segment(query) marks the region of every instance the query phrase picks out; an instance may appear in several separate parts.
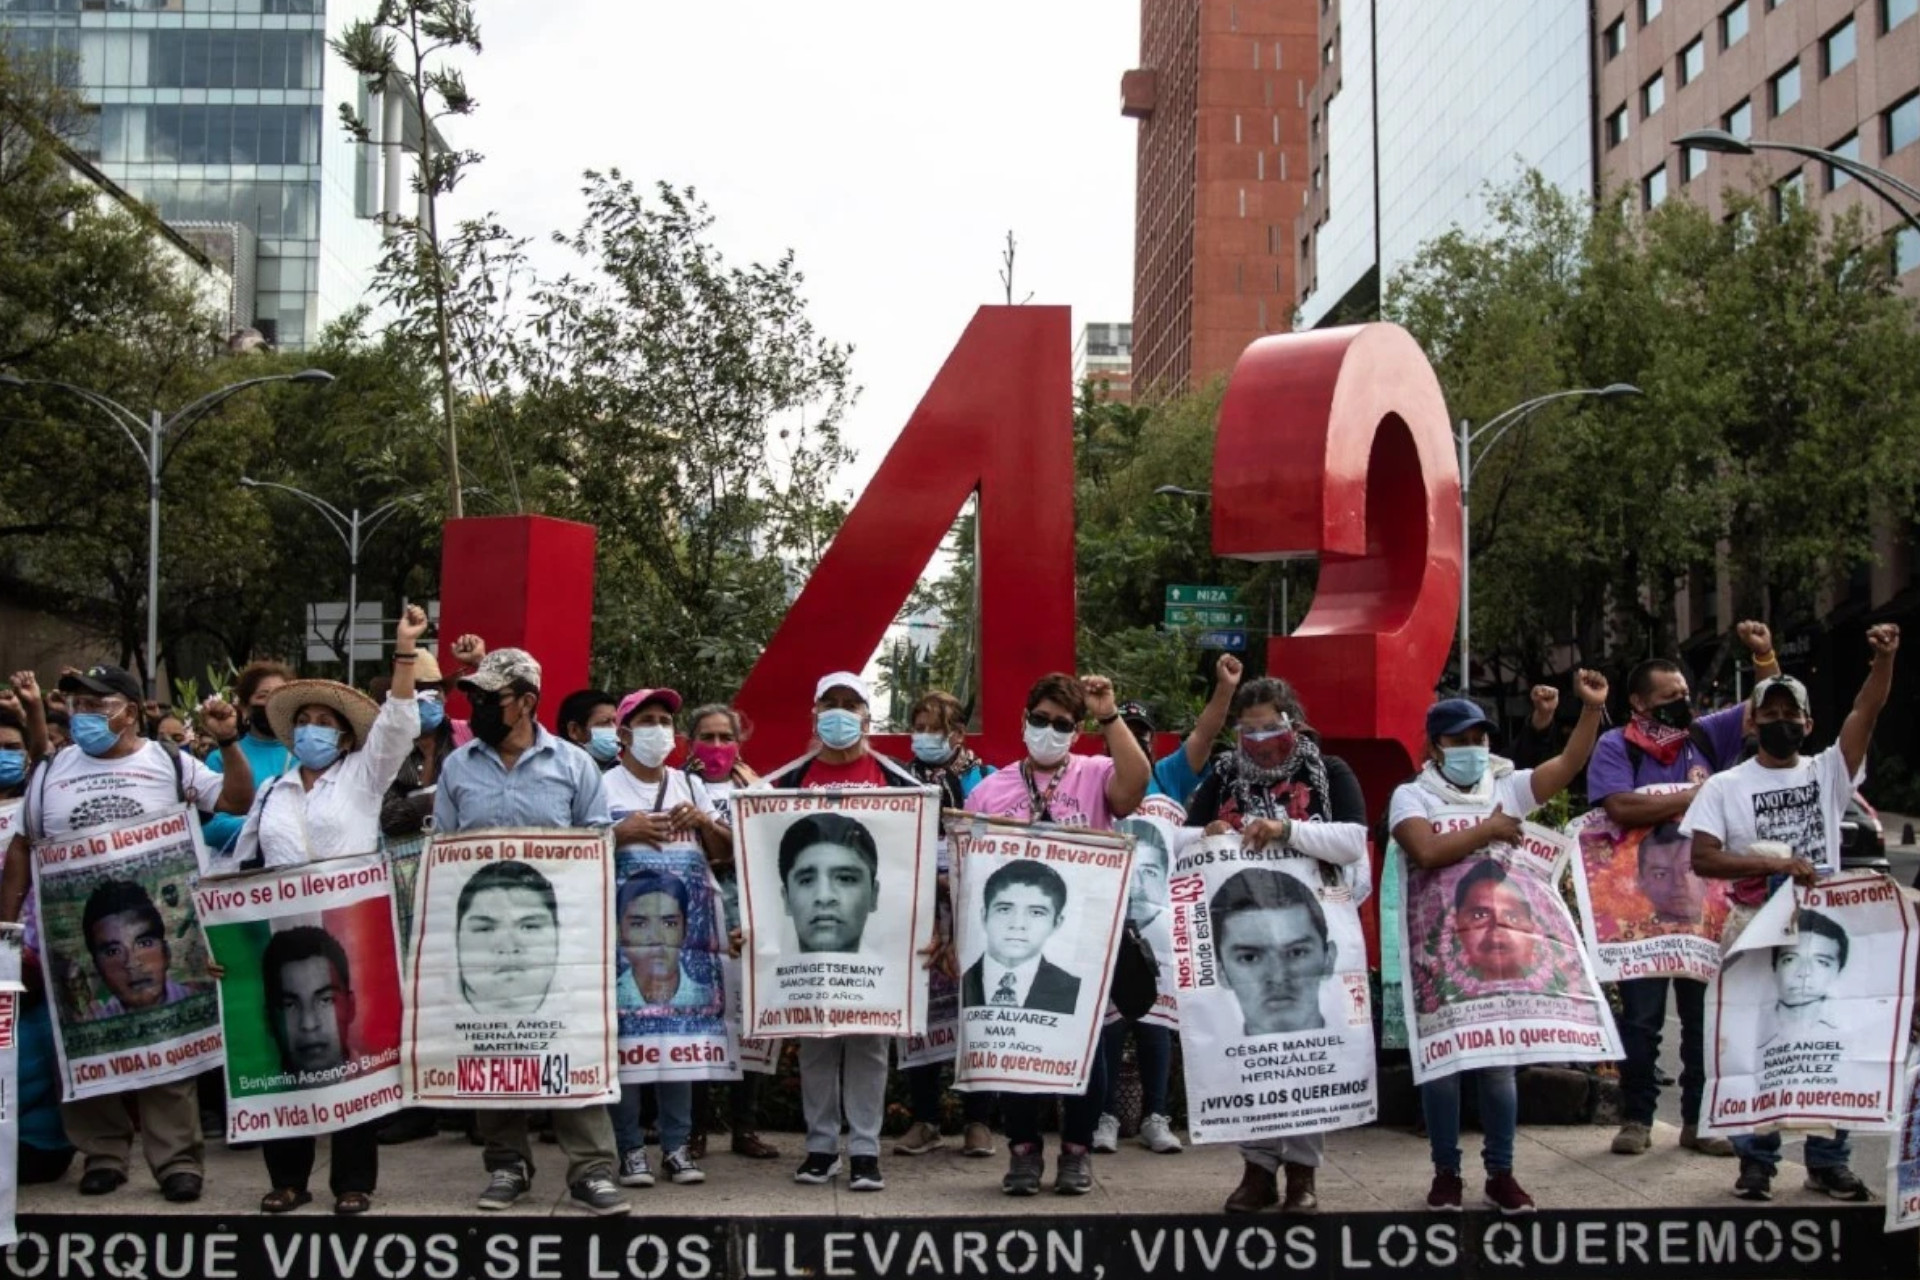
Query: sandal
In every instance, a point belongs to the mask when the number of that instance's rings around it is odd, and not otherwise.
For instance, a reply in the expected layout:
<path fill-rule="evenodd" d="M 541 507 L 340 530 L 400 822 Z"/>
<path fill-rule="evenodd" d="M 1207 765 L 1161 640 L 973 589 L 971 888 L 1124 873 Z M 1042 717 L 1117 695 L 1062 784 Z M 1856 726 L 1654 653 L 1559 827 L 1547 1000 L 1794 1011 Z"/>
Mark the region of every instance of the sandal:
<path fill-rule="evenodd" d="M 269 1214 L 280 1214 L 290 1212 L 310 1203 L 312 1199 L 310 1192 L 304 1189 L 284 1187 L 274 1189 L 263 1197 L 260 1204 L 261 1212 Z"/>
<path fill-rule="evenodd" d="M 365 1192 L 350 1191 L 341 1194 L 336 1198 L 334 1212 L 339 1215 L 356 1215 L 366 1213 L 370 1208 L 371 1203 L 370 1198 Z"/>

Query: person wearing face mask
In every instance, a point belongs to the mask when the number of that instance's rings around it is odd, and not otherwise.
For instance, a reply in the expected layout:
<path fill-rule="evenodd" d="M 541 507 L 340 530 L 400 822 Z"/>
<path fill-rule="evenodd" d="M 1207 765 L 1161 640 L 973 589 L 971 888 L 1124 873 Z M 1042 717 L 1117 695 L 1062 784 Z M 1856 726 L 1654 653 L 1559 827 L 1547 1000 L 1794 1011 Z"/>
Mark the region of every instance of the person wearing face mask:
<path fill-rule="evenodd" d="M 1658 658 L 1640 662 L 1627 676 L 1630 723 L 1601 736 L 1587 772 L 1587 795 L 1619 827 L 1655 828 L 1680 820 L 1707 778 L 1739 762 L 1749 711 L 1742 705 L 1694 718 L 1686 674 L 1676 663 Z M 1610 1150 L 1627 1156 L 1648 1151 L 1659 1092 L 1658 1058 L 1671 987 L 1680 1022 L 1682 1119 L 1679 1145 L 1704 1155 L 1732 1158 L 1735 1146 L 1725 1138 L 1699 1135 L 1698 1125 L 1705 1078 L 1705 983 L 1685 978 L 1647 977 L 1619 982 L 1620 1030 L 1625 1056 L 1621 1069 L 1624 1118 Z M 1768 626 L 1757 621 L 1741 621 L 1735 633 L 1752 656 L 1757 679 L 1779 674 Z M 1640 845 L 1643 858 L 1652 841 L 1649 835 Z"/>
<path fill-rule="evenodd" d="M 1122 719 L 1111 682 L 1102 676 L 1045 675 L 1031 687 L 1026 702 L 1024 739 L 1027 755 L 1016 768 L 1005 769 L 980 783 L 966 799 L 967 811 L 1029 822 L 1107 830 L 1136 809 L 1148 791 L 1150 764 L 1138 740 Z M 1092 1146 L 1105 1092 L 1107 1059 L 1097 1047 L 1086 1090 L 1064 1099 L 1055 1192 L 1064 1195 L 1082 1195 L 1092 1190 Z M 1040 1126 L 1042 1111 L 1056 1101 L 1052 1095 L 1001 1094 L 1000 1105 L 1010 1152 L 1009 1169 L 1002 1182 L 1003 1193 L 1019 1196 L 1038 1194 L 1045 1165 Z M 1110 753 L 1103 756 L 1070 754 L 1081 721 L 1090 714 L 1097 720 Z"/>
<path fill-rule="evenodd" d="M 1432 872 L 1484 855 L 1484 851 L 1519 838 L 1522 818 L 1563 791 L 1587 763 L 1602 719 L 1609 684 L 1599 673 L 1582 669 L 1575 680 L 1583 711 L 1563 753 L 1531 770 L 1516 770 L 1491 756 L 1488 737 L 1494 726 L 1479 705 L 1462 697 L 1435 703 L 1426 715 L 1427 758 L 1415 780 L 1396 787 L 1389 807 L 1388 828 L 1414 871 Z M 1459 1212 L 1463 1204 L 1462 1159 L 1459 1148 L 1461 1076 L 1475 1076 L 1484 1135 L 1485 1199 L 1504 1215 L 1532 1212 L 1535 1204 L 1513 1175 L 1518 1099 L 1512 1066 L 1450 1073 L 1419 1086 L 1435 1171 L 1426 1203 L 1432 1211 Z M 1407 988 L 1413 989 L 1410 953 L 1403 958 Z"/>
<path fill-rule="evenodd" d="M 235 702 L 245 716 L 245 730 L 240 739 L 240 747 L 257 785 L 285 773 L 293 761 L 289 748 L 274 735 L 265 708 L 274 691 L 295 678 L 294 672 L 282 662 L 262 660 L 248 664 L 235 681 Z M 204 824 L 204 836 L 211 851 L 231 851 L 239 834 L 243 816 L 217 815 Z M 220 752 L 208 756 L 206 763 L 216 774 L 224 771 Z"/>
<path fill-rule="evenodd" d="M 1237 741 L 1235 752 L 1222 758 L 1194 796 L 1187 822 L 1213 836 L 1236 830 L 1248 847 L 1277 847 L 1320 862 L 1324 879 L 1345 884 L 1357 907 L 1372 893 L 1365 800 L 1357 776 L 1342 758 L 1324 754 L 1294 688 L 1284 680 L 1268 676 L 1238 687 L 1230 706 Z M 1315 1133 L 1241 1144 L 1244 1177 L 1224 1206 L 1228 1213 L 1252 1213 L 1282 1202 L 1278 1174 L 1285 1172 L 1284 1210 L 1303 1213 L 1317 1208 L 1316 1171 L 1324 1155 L 1324 1135 Z"/>
<path fill-rule="evenodd" d="M 433 830 L 450 834 L 484 828 L 612 828 L 602 773 L 588 756 L 549 732 L 536 719 L 542 676 L 540 664 L 523 649 L 505 648 L 488 653 L 459 684 L 470 700 L 473 739 L 446 758 L 439 772 L 433 808 Z M 570 1204 L 598 1216 L 629 1214 L 631 1206 L 615 1182 L 616 1150 L 609 1116 L 604 1106 L 551 1109 L 553 1133 L 566 1158 Z M 484 1211 L 509 1209 L 530 1190 L 533 1171 L 526 1110 L 488 1110 L 476 1112 L 476 1128 L 484 1143 L 489 1182 L 476 1203 Z"/>
<path fill-rule="evenodd" d="M 140 736 L 142 692 L 138 679 L 118 667 L 97 666 L 64 674 L 59 686 L 67 695 L 75 747 L 44 758 L 29 774 L 19 826 L 9 843 L 0 883 L 0 920 L 19 922 L 30 881 L 30 839 L 60 838 L 91 827 L 121 823 L 173 809 L 184 802 L 201 813 L 244 814 L 254 795 L 253 775 L 239 744 L 239 718 L 233 706 L 211 699 L 201 709 L 202 722 L 219 742 L 226 773 L 222 777 L 188 754 Z M 166 1199 L 176 1202 L 197 1201 L 203 1188 L 204 1144 L 198 1116 L 196 1079 L 137 1088 L 144 1155 Z M 126 1182 L 134 1128 L 124 1097 L 106 1094 L 61 1106 L 69 1139 L 85 1158 L 80 1190 L 83 1195 L 108 1195 Z"/>
<path fill-rule="evenodd" d="M 6 712 L 19 719 L 24 737 L 26 754 L 34 761 L 56 749 L 58 745 L 49 738 L 48 708 L 41 694 L 36 674 L 29 669 L 12 673 L 7 687 L 0 688 L 0 712 Z"/>
<path fill-rule="evenodd" d="M 794 1176 L 797 1183 L 829 1185 L 840 1169 L 839 1149 L 843 1118 L 850 1133 L 847 1144 L 850 1191 L 881 1191 L 886 1187 L 879 1160 L 879 1138 L 885 1115 L 890 1037 L 865 1034 L 801 1039 L 799 1049 L 803 1112 L 807 1123 L 806 1157 Z M 916 775 L 871 750 L 867 739 L 870 697 L 866 684 L 856 673 L 841 671 L 824 676 L 817 682 L 813 711 L 818 750 L 775 772 L 768 781 L 773 788 L 846 789 L 869 787 L 922 787 Z"/>
<path fill-rule="evenodd" d="M 1900 633 L 1894 624 L 1869 627 L 1866 637 L 1872 656 L 1869 672 L 1833 745 L 1813 755 L 1801 753 L 1814 724 L 1806 686 L 1782 674 L 1758 682 L 1748 703 L 1759 749 L 1755 757 L 1711 777 L 1700 787 L 1681 822 L 1681 832 L 1692 840 L 1692 868 L 1699 876 L 1732 880 L 1732 906 L 1722 933 L 1723 950 L 1748 926 L 1757 910 L 1787 877 L 1804 887 L 1840 869 L 1840 826 L 1855 786 L 1861 781 L 1874 727 L 1890 692 Z M 1805 1143 L 1806 1187 L 1844 1201 L 1868 1201 L 1871 1193 L 1850 1168 L 1849 1131 L 1838 1128 L 1831 1137 L 1810 1133 Z M 1780 1134 L 1736 1136 L 1733 1142 L 1741 1162 L 1734 1193 L 1743 1199 L 1768 1200 L 1780 1160 Z"/>
<path fill-rule="evenodd" d="M 16 712 L 0 708 L 0 810 L 20 799 L 24 792 L 24 785 L 30 759 L 25 721 Z M 13 814 L 9 809 L 0 819 L 0 840 L 5 840 L 9 829 L 8 819 Z"/>
<path fill-rule="evenodd" d="M 612 694 L 595 688 L 571 693 L 561 702 L 557 719 L 561 735 L 587 752 L 604 771 L 611 771 L 621 761 L 621 743 L 616 726 L 616 710 L 619 700 Z"/>
<path fill-rule="evenodd" d="M 414 685 L 418 641 L 428 625 L 422 608 L 409 605 L 396 626 L 391 684 L 381 705 L 347 685 L 321 680 L 298 680 L 279 685 L 265 705 L 270 725 L 295 758 L 295 768 L 259 787 L 235 847 L 242 866 L 277 868 L 371 852 L 379 847 L 379 806 L 420 732 Z M 366 1213 L 377 1181 L 377 1135 L 381 1120 L 344 1127 L 332 1134 L 329 1180 L 337 1214 Z M 272 1187 L 260 1202 L 262 1213 L 286 1213 L 311 1201 L 308 1185 L 318 1144 L 312 1136 L 270 1140 L 260 1144 Z"/>

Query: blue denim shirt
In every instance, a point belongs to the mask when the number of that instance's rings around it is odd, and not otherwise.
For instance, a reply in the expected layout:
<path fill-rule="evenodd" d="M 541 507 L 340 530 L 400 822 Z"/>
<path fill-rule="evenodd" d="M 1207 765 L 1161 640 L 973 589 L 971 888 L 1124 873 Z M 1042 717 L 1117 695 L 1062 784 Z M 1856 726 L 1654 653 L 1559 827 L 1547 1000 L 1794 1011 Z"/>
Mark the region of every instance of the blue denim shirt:
<path fill-rule="evenodd" d="M 612 826 L 612 821 L 599 767 L 587 753 L 536 725 L 534 739 L 509 772 L 498 753 L 477 738 L 454 751 L 442 765 L 436 788 L 433 822 L 435 832 L 453 833 L 484 828 L 571 828 Z"/>

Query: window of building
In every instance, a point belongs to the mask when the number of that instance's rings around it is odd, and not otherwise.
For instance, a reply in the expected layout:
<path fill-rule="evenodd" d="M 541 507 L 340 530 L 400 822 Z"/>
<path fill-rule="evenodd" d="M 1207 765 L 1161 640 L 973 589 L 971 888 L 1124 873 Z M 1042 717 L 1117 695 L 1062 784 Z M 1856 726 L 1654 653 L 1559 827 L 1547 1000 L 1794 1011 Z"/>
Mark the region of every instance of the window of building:
<path fill-rule="evenodd" d="M 1705 53 L 1704 38 L 1697 38 L 1681 51 L 1678 60 L 1678 79 L 1681 86 L 1689 85 L 1703 73 Z"/>
<path fill-rule="evenodd" d="M 1799 65 L 1797 60 L 1771 78 L 1769 86 L 1771 114 L 1776 117 L 1783 114 L 1797 104 L 1801 96 L 1801 81 Z"/>
<path fill-rule="evenodd" d="M 1664 104 L 1665 90 L 1664 73 L 1657 73 L 1641 87 L 1641 102 L 1643 118 L 1656 114 Z"/>
<path fill-rule="evenodd" d="M 1787 0 L 1767 0 L 1766 7 L 1769 12 L 1773 11 L 1782 5 Z"/>
<path fill-rule="evenodd" d="M 1796 170 L 1776 184 L 1772 193 L 1774 209 L 1776 220 L 1785 220 L 1792 205 L 1805 203 L 1805 180 L 1803 171 Z"/>
<path fill-rule="evenodd" d="M 1331 66 L 1334 60 L 1334 42 L 1330 40 L 1323 45 L 1323 65 Z"/>
<path fill-rule="evenodd" d="M 1881 0 L 1880 7 L 1882 34 L 1891 31 L 1920 11 L 1920 0 Z"/>
<path fill-rule="evenodd" d="M 1663 8 L 1663 0 L 1640 0 L 1640 17 L 1642 27 L 1659 16 Z"/>
<path fill-rule="evenodd" d="M 1823 76 L 1830 76 L 1854 62 L 1857 54 L 1856 41 L 1856 23 L 1850 18 L 1826 34 L 1821 43 Z"/>
<path fill-rule="evenodd" d="M 1698 148 L 1689 147 L 1682 150 L 1682 185 L 1689 184 L 1705 172 L 1708 162 L 1708 153 Z"/>
<path fill-rule="evenodd" d="M 1894 235 L 1894 275 L 1903 275 L 1920 267 L 1920 230 L 1909 226 L 1904 226 Z"/>
<path fill-rule="evenodd" d="M 1666 170 L 1664 165 L 1647 174 L 1642 183 L 1642 204 L 1644 209 L 1653 210 L 1667 199 L 1668 187 Z"/>
<path fill-rule="evenodd" d="M 1722 12 L 1719 20 L 1722 49 L 1730 48 L 1744 38 L 1748 33 L 1750 22 L 1750 0 L 1741 0 Z"/>
<path fill-rule="evenodd" d="M 1885 154 L 1889 155 L 1920 139 L 1920 93 L 1908 97 L 1888 110 L 1884 116 Z"/>
<path fill-rule="evenodd" d="M 1859 160 L 1859 135 L 1855 131 L 1826 149 L 1830 152 L 1850 160 Z M 1827 190 L 1832 191 L 1837 190 L 1853 180 L 1849 173 L 1829 163 L 1826 167 Z"/>
<path fill-rule="evenodd" d="M 1750 100 L 1743 100 L 1723 117 L 1722 124 L 1724 129 L 1735 137 L 1744 141 L 1752 138 L 1752 106 Z"/>
<path fill-rule="evenodd" d="M 1608 26 L 1603 34 L 1603 46 L 1605 61 L 1611 61 L 1624 52 L 1626 38 L 1625 21 L 1623 16 Z"/>
<path fill-rule="evenodd" d="M 1626 141 L 1629 135 L 1629 112 L 1627 107 L 1623 105 L 1607 117 L 1605 125 L 1606 145 L 1610 148 L 1615 147 Z"/>

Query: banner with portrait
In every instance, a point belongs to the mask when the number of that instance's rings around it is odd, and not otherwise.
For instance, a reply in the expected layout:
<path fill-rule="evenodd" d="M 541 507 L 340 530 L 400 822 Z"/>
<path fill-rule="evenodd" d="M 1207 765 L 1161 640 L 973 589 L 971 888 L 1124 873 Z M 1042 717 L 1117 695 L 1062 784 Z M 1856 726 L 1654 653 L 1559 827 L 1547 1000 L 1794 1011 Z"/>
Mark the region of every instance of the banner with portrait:
<path fill-rule="evenodd" d="M 1649 977 L 1680 977 L 1709 982 L 1720 967 L 1720 938 L 1729 908 L 1731 881 L 1698 877 L 1691 868 L 1691 838 L 1681 835 L 1677 821 L 1650 827 L 1621 827 L 1597 807 L 1568 827 L 1576 842 L 1572 869 L 1583 935 L 1599 981 L 1610 982 Z M 1674 783 L 1641 787 L 1638 793 L 1657 795 L 1686 789 Z"/>
<path fill-rule="evenodd" d="M 740 958 L 730 955 L 724 961 L 724 985 L 727 999 L 729 1034 L 735 1047 L 735 1058 L 742 1072 L 766 1075 L 777 1074 L 782 1044 L 781 1039 L 769 1037 L 749 1038 L 741 1034 L 744 1023 L 744 980 Z"/>
<path fill-rule="evenodd" d="M 955 1088 L 1054 1094 L 1077 1093 L 1085 1087 L 1102 1027 L 1117 948 L 1122 937 L 1134 855 L 1133 840 L 1126 835 L 967 818 L 948 824 L 955 879 L 956 952 L 961 974 L 961 1019 Z"/>
<path fill-rule="evenodd" d="M 616 1003 L 619 1021 L 619 1080 L 629 1083 L 739 1079 L 737 1049 L 728 1025 L 725 962 L 728 952 L 722 903 L 701 847 L 681 841 L 659 848 L 638 845 L 617 850 L 615 857 Z"/>
<path fill-rule="evenodd" d="M 1920 1225 L 1920 1050 L 1910 1046 L 1902 1077 L 1893 1141 L 1889 1143 L 1889 1162 L 1886 1192 L 1886 1231 L 1899 1231 Z"/>
<path fill-rule="evenodd" d="M 925 1032 L 898 1038 L 895 1047 L 896 1065 L 903 1070 L 925 1065 L 952 1063 L 958 1048 L 960 987 L 958 979 L 940 967 L 928 971 L 927 1025 Z M 943 942 L 951 940 L 953 933 L 952 910 L 949 901 L 941 900 L 936 903 L 936 937 Z"/>
<path fill-rule="evenodd" d="M 753 1037 L 826 1037 L 861 1034 L 899 1036 L 925 1033 L 928 1025 L 929 976 L 923 951 L 934 931 L 940 796 L 938 789 L 781 790 L 753 788 L 734 792 L 736 862 L 740 873 L 748 962 L 744 967 L 746 1032 Z"/>
<path fill-rule="evenodd" d="M 214 959 L 223 970 L 218 993 L 226 1045 L 227 1138 L 232 1143 L 329 1133 L 395 1112 L 402 1103 L 400 1060 L 401 994 L 390 868 L 382 854 L 374 853 L 201 882 L 194 899 Z"/>
<path fill-rule="evenodd" d="M 223 1046 L 215 985 L 206 968 L 208 956 L 192 899 L 203 845 L 198 821 L 182 806 L 144 818 L 40 841 L 33 846 L 35 910 L 65 1101 L 120 1092 L 192 1077 L 222 1062 Z"/>
<path fill-rule="evenodd" d="M 1357 1126 L 1371 1122 L 1377 1113 L 1371 997 L 1364 934 L 1353 892 L 1335 867 L 1276 847 L 1248 849 L 1236 833 L 1194 841 L 1174 857 L 1170 910 L 1190 1136 L 1195 1143 L 1257 1140 Z"/>
<path fill-rule="evenodd" d="M 1128 891 L 1127 914 L 1158 961 L 1158 988 L 1153 1008 L 1138 1020 L 1144 1024 L 1178 1030 L 1178 1001 L 1173 960 L 1174 948 L 1168 887 L 1174 852 L 1189 835 L 1182 835 L 1187 813 L 1182 805 L 1164 796 L 1147 796 L 1132 815 L 1115 823 L 1117 830 L 1134 838 L 1135 854 Z"/>
<path fill-rule="evenodd" d="M 1528 822 L 1514 844 L 1493 846 L 1439 870 L 1418 870 L 1402 859 L 1402 951 L 1406 969 L 1405 1014 L 1416 1084 L 1480 1067 L 1614 1060 L 1623 1056 L 1616 1026 L 1558 884 L 1573 855 L 1572 838 Z M 1437 831 L 1485 817 L 1478 808 L 1452 813 L 1444 808 L 1432 817 Z"/>
<path fill-rule="evenodd" d="M 1808 889 L 1782 883 L 1733 940 L 1706 997 L 1707 1074 L 1703 1128 L 1718 1134 L 1734 1134 L 1785 1128 L 1846 1127 L 1860 1132 L 1891 1129 L 1899 1103 L 1914 1000 L 1915 930 L 1911 905 L 1893 879 L 1878 872 L 1833 876 Z"/>
<path fill-rule="evenodd" d="M 614 1102 L 619 1094 L 614 968 L 613 851 L 609 832 L 567 829 L 491 829 L 430 837 L 422 857 L 416 885 L 412 941 L 404 975 L 403 1078 L 409 1105 L 482 1108 L 579 1107 Z"/>
<path fill-rule="evenodd" d="M 17 1242 L 18 1143 L 21 1108 L 18 1025 L 21 998 L 24 993 L 22 966 L 24 930 L 19 924 L 0 925 L 0 1248 L 9 1248 Z"/>

